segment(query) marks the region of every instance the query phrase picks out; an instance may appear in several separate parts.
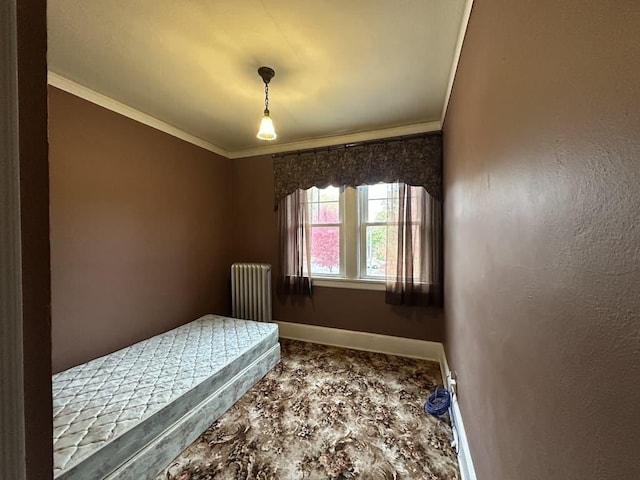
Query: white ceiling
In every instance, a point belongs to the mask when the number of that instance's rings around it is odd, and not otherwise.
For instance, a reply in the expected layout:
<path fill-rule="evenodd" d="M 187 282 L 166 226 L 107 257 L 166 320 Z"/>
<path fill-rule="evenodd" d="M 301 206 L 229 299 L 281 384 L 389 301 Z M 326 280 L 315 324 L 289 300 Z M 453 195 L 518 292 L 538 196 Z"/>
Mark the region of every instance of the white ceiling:
<path fill-rule="evenodd" d="M 336 142 L 340 138 L 371 138 L 438 128 L 446 103 L 468 14 L 470 0 L 192 0 L 48 0 L 49 69 L 60 85 L 77 85 L 159 120 L 231 157 L 290 149 L 294 146 Z M 274 68 L 276 74 L 270 85 L 270 108 L 279 138 L 268 144 L 255 138 L 264 100 L 264 86 L 256 71 L 262 64 Z"/>

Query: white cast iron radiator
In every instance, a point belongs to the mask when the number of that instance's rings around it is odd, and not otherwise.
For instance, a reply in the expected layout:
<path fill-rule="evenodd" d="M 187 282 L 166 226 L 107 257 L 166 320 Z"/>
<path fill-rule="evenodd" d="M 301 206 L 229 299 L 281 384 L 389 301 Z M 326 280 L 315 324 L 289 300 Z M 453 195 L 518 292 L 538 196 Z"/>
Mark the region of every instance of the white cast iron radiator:
<path fill-rule="evenodd" d="M 231 268 L 232 314 L 236 318 L 270 322 L 272 318 L 271 277 L 271 265 L 267 264 L 245 263 L 234 263 Z"/>

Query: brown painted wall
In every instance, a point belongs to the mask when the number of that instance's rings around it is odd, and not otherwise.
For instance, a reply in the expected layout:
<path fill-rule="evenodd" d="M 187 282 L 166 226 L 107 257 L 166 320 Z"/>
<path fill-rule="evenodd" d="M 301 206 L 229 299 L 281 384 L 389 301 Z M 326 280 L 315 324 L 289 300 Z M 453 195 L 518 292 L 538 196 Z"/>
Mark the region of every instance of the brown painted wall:
<path fill-rule="evenodd" d="M 41 0 L 33 2 L 17 1 L 18 89 L 21 223 L 23 356 L 26 472 L 29 480 L 50 479 L 53 467 L 52 445 L 51 386 L 50 283 L 48 169 L 47 152 L 47 127 L 46 2 Z"/>
<path fill-rule="evenodd" d="M 444 337 L 442 310 L 413 307 L 393 307 L 384 303 L 384 292 L 315 287 L 313 300 L 307 300 L 302 304 L 293 304 L 274 297 L 273 316 L 275 320 L 300 323 L 434 341 L 442 341 Z M 274 206 L 272 162 L 271 155 L 232 160 L 234 221 L 233 261 L 263 262 L 270 263 L 277 269 L 278 261 L 278 244 L 277 217 Z"/>
<path fill-rule="evenodd" d="M 230 161 L 212 153 L 51 87 L 49 100 L 51 211 L 53 370 L 58 371 L 110 352 L 192 320 L 205 313 L 228 313 L 228 281 L 231 214 Z"/>
<path fill-rule="evenodd" d="M 459 374 L 460 403 L 479 480 L 600 479 L 640 479 L 640 295 L 640 92 L 637 85 L 640 77 L 640 5 L 637 1 L 605 2 L 579 0 L 514 2 L 488 0 L 475 2 L 445 124 L 445 216 L 447 353 L 451 366 Z"/>

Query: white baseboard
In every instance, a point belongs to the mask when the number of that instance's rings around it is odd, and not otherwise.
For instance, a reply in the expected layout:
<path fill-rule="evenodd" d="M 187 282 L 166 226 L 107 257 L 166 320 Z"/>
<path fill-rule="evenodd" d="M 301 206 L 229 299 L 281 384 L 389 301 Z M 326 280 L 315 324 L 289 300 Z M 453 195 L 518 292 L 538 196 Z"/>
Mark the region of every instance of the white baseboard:
<path fill-rule="evenodd" d="M 376 334 L 303 324 L 275 321 L 279 326 L 280 337 L 295 340 L 354 349 L 435 361 L 440 363 L 444 355 L 444 351 L 442 343 Z"/>
<path fill-rule="evenodd" d="M 451 383 L 451 374 L 442 343 L 369 333 L 303 324 L 275 321 L 278 325 L 280 337 L 282 338 L 354 349 L 436 361 L 439 363 L 443 380 L 448 390 L 453 393 L 450 414 L 454 427 L 454 437 L 458 454 L 458 461 L 461 474 L 461 480 L 477 480 L 462 419 L 455 392 L 455 387 Z"/>
<path fill-rule="evenodd" d="M 449 368 L 446 356 L 443 350 L 441 369 L 444 373 L 443 377 L 447 388 L 452 396 L 449 413 L 453 426 L 453 431 L 455 446 L 458 456 L 458 461 L 461 474 L 461 480 L 477 480 L 464 425 L 461 412 L 459 407 L 457 395 L 457 385 Z"/>
<path fill-rule="evenodd" d="M 477 480 L 466 434 L 456 395 L 454 395 L 450 409 L 450 414 L 453 421 L 457 443 L 458 461 L 461 474 L 461 480 Z"/>

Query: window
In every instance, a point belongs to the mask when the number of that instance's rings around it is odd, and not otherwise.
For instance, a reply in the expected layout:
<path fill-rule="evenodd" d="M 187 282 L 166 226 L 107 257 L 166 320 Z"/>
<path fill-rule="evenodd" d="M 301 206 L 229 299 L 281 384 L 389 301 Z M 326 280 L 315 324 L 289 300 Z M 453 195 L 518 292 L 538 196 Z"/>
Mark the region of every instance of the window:
<path fill-rule="evenodd" d="M 341 259 L 342 255 L 341 243 L 342 231 L 342 210 L 341 189 L 336 187 L 329 187 L 322 189 L 313 187 L 307 191 L 307 202 L 309 210 L 309 223 L 311 243 L 310 252 L 311 272 L 312 276 L 320 275 L 325 276 L 343 276 L 343 271 Z"/>
<path fill-rule="evenodd" d="M 377 184 L 377 185 L 358 187 L 360 211 L 361 244 L 360 248 L 362 259 L 360 273 L 360 277 L 385 279 L 387 256 L 387 251 L 397 245 L 397 213 L 398 209 L 397 190 L 397 184 Z"/>
<path fill-rule="evenodd" d="M 309 216 L 309 224 L 311 276 L 315 278 L 362 280 L 384 282 L 387 272 L 395 272 L 395 254 L 397 250 L 398 184 L 380 184 L 350 188 L 329 187 L 321 189 L 313 187 L 306 191 Z M 414 246 L 425 227 L 420 220 L 422 216 L 419 212 L 411 212 L 414 232 L 413 238 Z M 416 255 L 414 259 L 414 277 L 417 281 L 423 266 L 421 255 Z M 416 200 L 422 189 L 411 187 L 411 198 Z M 412 205 L 418 205 L 417 201 Z"/>

